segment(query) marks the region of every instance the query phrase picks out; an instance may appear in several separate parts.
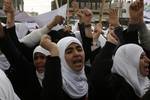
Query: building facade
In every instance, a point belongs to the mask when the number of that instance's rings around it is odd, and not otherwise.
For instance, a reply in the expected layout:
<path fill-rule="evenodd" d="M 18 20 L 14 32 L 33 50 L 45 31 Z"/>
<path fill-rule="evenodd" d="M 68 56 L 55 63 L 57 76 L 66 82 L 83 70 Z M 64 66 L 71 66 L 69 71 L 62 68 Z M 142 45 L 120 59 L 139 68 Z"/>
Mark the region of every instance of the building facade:
<path fill-rule="evenodd" d="M 15 9 L 16 9 L 20 11 L 24 11 L 24 7 L 23 4 L 24 6 L 24 1 L 22 0 L 12 0 L 14 4 Z M 3 0 L 0 0 L 0 9 L 2 9 L 3 5 Z"/>
<path fill-rule="evenodd" d="M 71 5 L 72 1 L 74 1 L 78 2 L 79 8 L 82 9 L 86 7 L 87 8 L 91 9 L 93 13 L 94 16 L 93 17 L 92 22 L 98 22 L 102 16 L 103 14 L 103 19 L 107 19 L 108 17 L 108 13 L 104 13 L 107 12 L 110 6 L 111 2 L 111 0 L 105 0 L 104 6 L 103 4 L 102 6 L 103 2 L 102 4 L 103 1 L 101 0 L 57 0 L 57 1 L 56 3 L 56 0 L 54 0 L 52 3 L 52 8 L 51 6 L 52 10 L 53 10 L 57 8 L 56 4 L 57 2 L 58 3 L 59 7 L 67 3 L 69 5 L 68 8 L 69 14 L 66 16 L 72 17 L 70 18 L 71 20 L 73 15 L 74 17 L 73 10 L 71 7 Z"/>

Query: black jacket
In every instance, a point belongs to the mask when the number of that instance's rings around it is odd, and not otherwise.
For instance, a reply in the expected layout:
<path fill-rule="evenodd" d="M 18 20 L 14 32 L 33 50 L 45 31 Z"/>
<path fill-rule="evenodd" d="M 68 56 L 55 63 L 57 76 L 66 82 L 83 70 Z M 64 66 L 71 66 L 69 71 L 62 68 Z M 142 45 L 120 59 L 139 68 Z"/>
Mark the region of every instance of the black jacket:
<path fill-rule="evenodd" d="M 61 68 L 60 61 L 59 57 L 52 57 L 48 56 L 47 59 L 45 72 L 45 76 L 43 80 L 43 87 L 42 96 L 42 100 L 85 100 L 85 96 L 82 97 L 78 99 L 73 99 L 65 92 L 64 91 L 62 87 L 62 83 Z"/>
<path fill-rule="evenodd" d="M 102 50 L 99 53 L 96 57 L 94 63 L 93 67 L 92 65 L 90 80 L 89 81 L 89 100 L 102 100 L 100 99 L 107 100 L 139 100 L 139 99 L 136 95 L 133 89 L 124 79 L 124 78 L 117 74 L 111 73 L 112 64 L 113 64 L 112 58 L 114 51 L 116 47 L 116 46 L 108 42 L 106 42 L 106 44 Z"/>
<path fill-rule="evenodd" d="M 13 73 L 10 74 L 12 75 L 10 79 L 12 83 L 14 89 L 17 94 L 20 98 L 22 100 L 40 100 L 41 87 L 37 77 L 36 74 L 36 70 L 32 62 L 31 64 L 22 53 L 16 46 L 12 40 L 9 36 L 10 32 L 9 34 L 6 34 L 5 37 L 0 39 L 0 46 L 1 50 L 5 55 L 9 62 L 11 66 L 12 68 L 13 66 Z"/>

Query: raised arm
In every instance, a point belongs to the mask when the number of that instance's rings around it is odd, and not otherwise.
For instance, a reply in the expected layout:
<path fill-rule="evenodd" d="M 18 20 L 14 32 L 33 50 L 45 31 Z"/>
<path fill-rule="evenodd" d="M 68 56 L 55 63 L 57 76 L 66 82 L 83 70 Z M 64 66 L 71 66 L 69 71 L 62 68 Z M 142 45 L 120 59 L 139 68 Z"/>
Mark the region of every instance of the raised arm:
<path fill-rule="evenodd" d="M 40 44 L 43 48 L 47 49 L 51 54 L 52 55 L 47 57 L 47 61 L 45 67 L 45 75 L 43 81 L 42 99 L 43 100 L 48 100 L 52 99 L 57 100 L 61 100 L 62 98 L 61 99 L 62 89 L 62 82 L 61 69 L 60 60 L 58 56 L 59 54 L 58 48 L 56 44 L 57 43 L 55 43 L 51 41 L 49 36 L 47 35 L 43 35 L 45 36 L 42 36 Z"/>
<path fill-rule="evenodd" d="M 130 6 L 129 9 L 129 16 L 130 14 L 129 22 L 129 26 L 128 28 L 129 34 L 128 34 L 130 39 L 131 36 L 134 43 L 134 40 L 137 44 L 140 39 L 140 43 L 143 48 L 149 51 L 150 51 L 150 44 L 149 46 L 150 40 L 150 30 L 148 30 L 146 24 L 144 23 L 143 16 L 144 4 L 144 0 L 138 0 L 134 1 Z M 138 36 L 139 36 L 139 40 L 138 41 Z M 138 34 L 139 31 L 139 35 Z"/>
<path fill-rule="evenodd" d="M 147 28 L 146 23 L 145 25 L 143 18 L 144 20 L 143 16 L 144 8 L 144 0 L 141 0 L 136 2 L 136 7 L 138 11 L 138 16 L 137 14 L 139 22 L 138 24 L 139 26 L 138 30 L 139 28 L 139 36 L 142 47 L 147 50 L 150 51 L 150 30 Z"/>
<path fill-rule="evenodd" d="M 113 65 L 112 57 L 117 44 L 119 43 L 117 42 L 119 42 L 117 37 L 113 32 L 111 29 L 108 34 L 107 39 L 108 39 L 105 45 L 100 51 L 95 58 L 93 65 L 91 69 L 89 84 L 89 100 L 98 100 L 105 95 L 99 93 L 102 93 L 100 92 L 101 90 L 105 93 L 106 92 L 102 90 L 105 90 L 107 88 L 106 85 L 107 84 L 106 79 L 111 73 L 112 63 Z M 106 98 L 105 96 L 104 98 Z"/>
<path fill-rule="evenodd" d="M 9 28 L 13 27 L 15 23 L 14 18 L 15 14 L 15 10 L 13 5 L 13 1 L 11 0 L 4 0 L 3 3 L 3 11 L 4 11 L 7 18 L 6 25 L 7 28 Z"/>
<path fill-rule="evenodd" d="M 20 40 L 20 42 L 24 43 L 25 44 L 29 47 L 33 47 L 39 43 L 42 35 L 46 34 L 51 31 L 52 28 L 58 24 L 62 24 L 64 19 L 62 16 L 56 15 L 58 16 L 54 16 L 56 17 L 50 22 L 46 25 L 39 29 L 33 31 L 29 34 Z"/>
<path fill-rule="evenodd" d="M 23 71 L 24 67 L 23 69 L 23 65 L 29 65 L 29 62 L 28 61 L 24 56 L 18 49 L 13 42 L 9 36 L 9 35 L 4 32 L 1 23 L 0 26 L 0 46 L 1 50 L 5 55 L 11 65 L 13 65 L 13 68 L 14 66 L 17 71 L 18 69 Z M 30 66 L 26 66 L 25 69 L 28 70 L 28 67 Z M 31 69 L 33 68 L 29 68 L 29 70 Z"/>
<path fill-rule="evenodd" d="M 15 85 L 16 92 L 21 99 L 23 98 L 29 100 L 29 97 L 31 100 L 31 98 L 35 99 L 39 98 L 39 93 L 38 89 L 41 89 L 37 87 L 38 83 L 38 81 L 36 77 L 37 77 L 35 72 L 36 72 L 35 68 L 26 58 L 20 51 L 17 47 L 16 49 L 16 47 L 11 39 L 8 34 L 5 34 L 1 27 L 2 27 L 0 23 L 0 47 L 2 51 L 5 55 L 9 62 L 12 66 L 11 67 L 13 68 L 13 72 L 16 72 L 11 74 L 12 75 L 14 75 L 10 77 L 13 82 L 14 87 Z M 13 77 L 14 76 L 15 76 L 15 78 Z M 17 84 L 19 85 L 16 85 Z M 27 88 L 24 88 L 25 87 Z"/>

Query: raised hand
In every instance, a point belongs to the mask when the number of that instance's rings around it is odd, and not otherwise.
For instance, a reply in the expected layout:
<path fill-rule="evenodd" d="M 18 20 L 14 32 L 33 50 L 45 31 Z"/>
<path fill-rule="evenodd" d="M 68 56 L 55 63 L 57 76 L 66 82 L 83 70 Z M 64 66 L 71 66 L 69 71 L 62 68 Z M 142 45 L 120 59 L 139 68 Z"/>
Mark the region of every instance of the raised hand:
<path fill-rule="evenodd" d="M 7 18 L 6 24 L 9 29 L 11 27 L 14 26 L 14 21 L 15 11 L 12 0 L 4 0 L 3 5 L 3 11 L 4 11 Z"/>
<path fill-rule="evenodd" d="M 131 4 L 129 8 L 129 14 L 130 16 L 129 20 L 129 24 L 138 24 L 143 23 L 143 15 L 144 5 L 144 1 L 142 0 L 137 0 Z"/>
<path fill-rule="evenodd" d="M 109 41 L 109 42 L 114 44 L 117 45 L 119 44 L 119 39 L 115 33 L 113 32 L 115 31 L 110 29 L 108 34 L 107 35 L 107 41 Z"/>
<path fill-rule="evenodd" d="M 120 24 L 118 14 L 118 9 L 110 9 L 109 14 L 109 25 L 115 27 L 119 26 Z"/>
<path fill-rule="evenodd" d="M 52 21 L 48 23 L 47 27 L 50 29 L 58 24 L 60 25 L 63 24 L 64 20 L 64 17 L 57 15 L 57 17 L 56 15 Z"/>
<path fill-rule="evenodd" d="M 99 37 L 102 32 L 102 24 L 101 23 L 97 23 L 92 34 L 93 34 L 93 41 L 97 41 Z"/>
<path fill-rule="evenodd" d="M 93 15 L 91 10 L 86 8 L 78 10 L 77 15 L 79 17 L 80 23 L 85 23 L 83 24 L 87 25 L 91 24 L 92 15 Z"/>
<path fill-rule="evenodd" d="M 59 51 L 57 46 L 56 43 L 52 42 L 50 36 L 46 35 L 43 35 L 41 38 L 40 45 L 44 48 L 48 50 L 50 52 L 51 56 L 59 56 Z"/>
<path fill-rule="evenodd" d="M 15 10 L 13 5 L 13 1 L 11 0 L 4 0 L 3 3 L 3 10 L 7 16 L 8 13 L 14 13 Z"/>
<path fill-rule="evenodd" d="M 74 1 L 72 1 L 71 5 L 75 13 L 76 12 L 80 9 L 79 8 L 78 2 Z"/>

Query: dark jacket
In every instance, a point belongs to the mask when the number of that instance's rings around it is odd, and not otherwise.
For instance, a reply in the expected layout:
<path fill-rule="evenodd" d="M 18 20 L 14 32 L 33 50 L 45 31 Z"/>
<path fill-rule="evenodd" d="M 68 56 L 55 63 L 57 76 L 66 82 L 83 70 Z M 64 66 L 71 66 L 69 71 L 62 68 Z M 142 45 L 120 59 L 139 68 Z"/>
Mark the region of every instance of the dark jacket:
<path fill-rule="evenodd" d="M 85 61 L 91 60 L 90 61 L 91 65 L 92 64 L 95 57 L 101 48 L 101 47 L 98 48 L 93 51 L 91 49 L 93 39 L 91 38 L 86 37 L 85 32 L 85 25 L 83 24 L 78 24 L 81 37 L 82 41 L 83 48 L 85 52 Z"/>
<path fill-rule="evenodd" d="M 100 99 L 107 100 L 139 100 L 139 99 L 136 95 L 133 89 L 124 79 L 124 78 L 117 74 L 111 73 L 112 64 L 113 64 L 112 58 L 114 51 L 116 47 L 116 46 L 108 42 L 106 42 L 106 44 L 102 50 L 99 53 L 96 57 L 95 59 L 94 64 L 92 67 L 89 82 L 89 100 L 102 100 Z"/>
<path fill-rule="evenodd" d="M 20 98 L 22 100 L 40 100 L 40 96 L 41 88 L 40 84 L 36 75 L 36 70 L 32 62 L 31 64 L 22 53 L 23 52 L 20 52 L 12 40 L 9 36 L 10 32 L 9 34 L 6 34 L 5 37 L 0 39 L 0 47 L 2 52 L 4 53 L 10 64 L 11 65 L 13 65 L 10 67 L 13 67 L 13 73 L 11 73 L 12 76 L 10 80 L 11 80 L 13 86 L 15 91 Z"/>
<path fill-rule="evenodd" d="M 64 92 L 63 88 L 62 87 L 62 83 L 61 68 L 60 61 L 59 57 L 52 57 L 48 56 L 47 59 L 45 72 L 45 76 L 43 80 L 43 87 L 42 96 L 42 100 L 85 100 L 85 96 L 82 97 L 78 99 L 74 99 L 70 98 L 68 94 Z"/>

